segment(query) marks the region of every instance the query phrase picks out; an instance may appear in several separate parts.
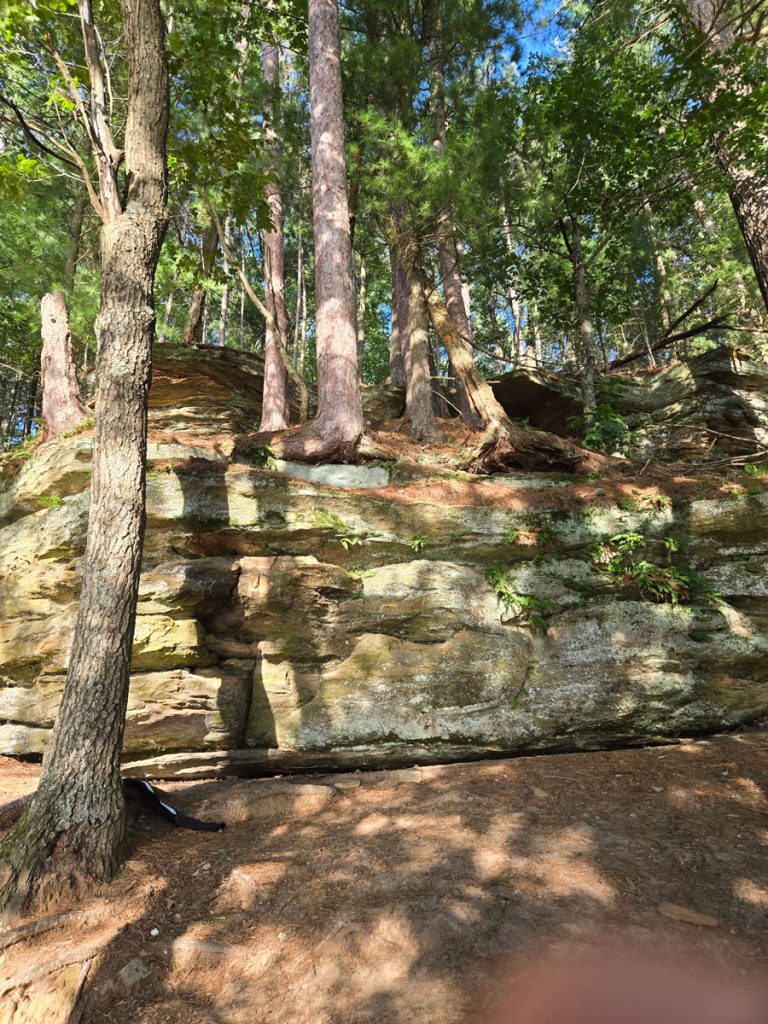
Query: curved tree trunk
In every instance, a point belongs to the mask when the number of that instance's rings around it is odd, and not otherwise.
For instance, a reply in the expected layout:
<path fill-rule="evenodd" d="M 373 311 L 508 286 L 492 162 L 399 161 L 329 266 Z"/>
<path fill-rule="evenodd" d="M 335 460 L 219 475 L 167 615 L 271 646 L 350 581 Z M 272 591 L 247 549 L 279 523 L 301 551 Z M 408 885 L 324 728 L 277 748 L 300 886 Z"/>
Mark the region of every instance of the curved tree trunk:
<path fill-rule="evenodd" d="M 502 471 L 511 467 L 532 468 L 554 468 L 578 471 L 605 466 L 610 461 L 555 435 L 515 423 L 508 416 L 496 398 L 491 387 L 479 372 L 470 353 L 466 349 L 435 283 L 429 279 L 423 268 L 416 265 L 414 271 L 424 292 L 433 326 L 450 359 L 454 369 L 464 388 L 475 412 L 485 428 L 476 453 L 469 462 L 467 468 L 474 472 Z"/>
<path fill-rule="evenodd" d="M 38 790 L 18 824 L 0 850 L 0 906 L 6 915 L 111 878 L 120 863 L 124 850 L 125 820 L 120 765 L 144 527 L 147 405 L 154 324 L 154 274 L 166 226 L 165 193 L 165 142 L 168 118 L 168 78 L 164 39 L 164 21 L 158 0 L 120 0 L 128 64 L 128 102 L 125 169 L 128 186 L 124 212 L 114 201 L 119 194 L 116 163 L 108 158 L 99 164 L 101 211 L 104 224 L 101 239 L 102 290 L 99 320 L 98 382 L 91 505 L 80 601 L 65 688 Z M 79 0 L 92 93 L 99 100 L 99 57 L 89 0 Z M 110 132 L 109 126 L 101 123 L 98 132 Z"/>
<path fill-rule="evenodd" d="M 279 442 L 279 449 L 289 457 L 310 460 L 329 458 L 342 459 L 351 455 L 364 431 L 357 353 L 355 288 L 353 279 L 347 191 L 338 16 L 338 0 L 309 0 L 310 133 L 311 137 L 316 289 L 316 336 L 318 407 L 315 419 L 303 430 Z"/>
<path fill-rule="evenodd" d="M 43 440 L 54 440 L 73 430 L 89 417 L 89 412 L 81 400 L 74 359 L 69 319 L 65 296 L 62 292 L 47 293 L 41 301 L 41 332 L 43 342 L 41 360 L 42 415 L 44 422 Z"/>
<path fill-rule="evenodd" d="M 271 152 L 271 178 L 266 185 L 266 200 L 272 224 L 271 229 L 263 232 L 265 304 L 272 315 L 272 321 L 266 324 L 264 356 L 264 383 L 260 431 L 269 432 L 282 430 L 288 425 L 290 414 L 286 371 L 278 346 L 279 341 L 284 351 L 288 352 L 288 324 L 285 300 L 285 264 L 283 222 L 283 202 L 280 184 L 277 178 L 279 155 L 279 146 L 274 126 L 280 89 L 279 48 L 275 43 L 265 41 L 262 45 L 261 58 L 263 75 L 270 92 L 266 113 L 268 120 L 267 139 Z M 279 335 L 276 339 L 274 325 Z"/>

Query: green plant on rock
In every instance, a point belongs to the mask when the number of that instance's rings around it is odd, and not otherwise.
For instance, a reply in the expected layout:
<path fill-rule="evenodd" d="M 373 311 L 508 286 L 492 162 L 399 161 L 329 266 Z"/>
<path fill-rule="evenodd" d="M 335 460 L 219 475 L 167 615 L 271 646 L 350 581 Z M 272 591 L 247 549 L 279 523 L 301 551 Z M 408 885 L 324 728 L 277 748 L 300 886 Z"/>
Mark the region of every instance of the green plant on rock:
<path fill-rule="evenodd" d="M 331 530 L 336 534 L 336 538 L 346 552 L 353 547 L 362 546 L 364 538 L 353 530 L 341 517 L 325 509 L 315 507 L 310 514 L 311 523 L 319 528 Z"/>
<path fill-rule="evenodd" d="M 38 503 L 41 508 L 52 510 L 61 507 L 63 504 L 63 498 L 57 495 L 38 496 Z"/>
<path fill-rule="evenodd" d="M 413 536 L 409 542 L 409 545 L 414 552 L 417 553 L 421 552 L 428 542 L 423 536 Z"/>
<path fill-rule="evenodd" d="M 534 628 L 542 630 L 546 629 L 545 615 L 550 614 L 554 611 L 554 605 L 550 602 L 531 595 L 518 592 L 515 586 L 515 581 L 507 567 L 499 565 L 488 568 L 486 578 L 497 596 L 508 608 L 514 611 L 523 618 Z"/>
<path fill-rule="evenodd" d="M 722 600 L 705 579 L 688 566 L 659 565 L 645 558 L 638 557 L 638 552 L 646 546 L 646 538 L 632 530 L 614 536 L 606 543 L 594 545 L 590 550 L 593 562 L 617 587 L 636 592 L 641 599 L 656 603 L 673 605 L 700 603 L 713 605 Z M 668 537 L 662 541 L 669 562 L 680 546 L 674 538 Z"/>

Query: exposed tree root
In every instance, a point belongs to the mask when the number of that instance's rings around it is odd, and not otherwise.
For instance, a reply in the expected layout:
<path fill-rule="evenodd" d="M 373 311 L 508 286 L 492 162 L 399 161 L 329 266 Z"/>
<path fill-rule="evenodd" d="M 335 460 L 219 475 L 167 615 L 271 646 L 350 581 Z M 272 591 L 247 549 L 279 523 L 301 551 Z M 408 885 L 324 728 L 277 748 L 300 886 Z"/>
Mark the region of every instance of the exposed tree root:
<path fill-rule="evenodd" d="M 29 913 L 50 911 L 92 892 L 96 886 L 113 878 L 122 861 L 125 850 L 125 814 L 99 823 L 72 821 L 67 828 L 62 826 L 58 808 L 42 798 L 35 797 L 0 848 L 0 923 L 10 923 Z"/>
<path fill-rule="evenodd" d="M 330 463 L 352 463 L 359 461 L 357 451 L 362 435 L 348 439 L 340 439 L 337 430 L 324 430 L 317 419 L 298 430 L 272 436 L 269 440 L 269 446 L 273 452 L 283 458 L 295 461 L 311 463 L 325 462 Z"/>
<path fill-rule="evenodd" d="M 491 426 L 480 438 L 474 453 L 464 468 L 469 472 L 479 474 L 493 474 L 515 469 L 580 473 L 599 471 L 616 471 L 616 461 L 582 447 L 566 439 L 544 431 L 519 427 L 511 421 Z"/>

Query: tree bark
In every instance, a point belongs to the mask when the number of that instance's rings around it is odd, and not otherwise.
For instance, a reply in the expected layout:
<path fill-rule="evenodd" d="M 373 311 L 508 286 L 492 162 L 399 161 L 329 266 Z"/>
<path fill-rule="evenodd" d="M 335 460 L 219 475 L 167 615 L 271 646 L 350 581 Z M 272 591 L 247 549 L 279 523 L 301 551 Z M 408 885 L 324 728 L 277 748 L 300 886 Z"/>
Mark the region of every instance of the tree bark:
<path fill-rule="evenodd" d="M 408 287 L 406 275 L 391 246 L 389 250 L 392 286 L 391 311 L 391 329 L 389 347 L 389 383 L 398 387 L 405 387 L 407 383 L 403 354 L 408 338 Z"/>
<path fill-rule="evenodd" d="M 225 282 L 222 289 L 219 326 L 218 342 L 219 346 L 224 347 L 226 342 L 228 323 L 229 299 L 229 284 L 230 268 L 228 256 L 224 251 L 222 259 L 222 269 L 225 276 Z M 230 235 L 230 217 L 225 218 L 224 229 L 225 237 L 229 243 Z"/>
<path fill-rule="evenodd" d="M 35 372 L 29 382 L 27 395 L 24 426 L 23 429 L 23 439 L 25 440 L 32 435 L 32 426 L 35 416 L 35 410 L 37 402 L 39 375 Z"/>
<path fill-rule="evenodd" d="M 437 239 L 440 268 L 447 309 L 458 331 L 461 342 L 468 351 L 472 353 L 470 313 L 465 304 L 460 269 L 459 254 L 451 223 L 451 209 L 444 209 L 439 216 L 437 227 Z M 440 156 L 445 156 L 447 136 L 444 71 L 438 60 L 433 60 L 430 76 L 430 96 L 434 120 L 434 129 L 433 147 Z M 456 402 L 463 418 L 474 429 L 479 429 L 483 426 L 470 398 L 463 390 L 463 384 L 451 360 L 451 366 L 455 376 Z M 438 16 L 435 26 L 436 36 L 440 31 L 440 20 Z"/>
<path fill-rule="evenodd" d="M 294 326 L 291 357 L 294 368 L 298 367 L 299 337 L 301 322 L 302 298 L 305 271 L 304 264 L 304 247 L 302 234 L 300 229 L 298 236 L 297 266 L 296 277 L 296 298 Z"/>
<path fill-rule="evenodd" d="M 264 354 L 264 383 L 260 431 L 271 432 L 282 430 L 288 426 L 290 416 L 287 375 L 278 347 L 280 343 L 284 351 L 288 352 L 288 325 L 285 298 L 285 262 L 282 191 L 278 177 L 280 150 L 274 125 L 279 103 L 280 76 L 279 69 L 279 47 L 270 40 L 262 43 L 261 57 L 263 77 L 270 93 L 265 112 L 268 121 L 266 137 L 269 150 L 269 166 L 271 177 L 266 186 L 266 199 L 271 221 L 271 229 L 263 232 L 265 303 L 272 315 L 274 327 L 268 322 L 266 326 Z"/>
<path fill-rule="evenodd" d="M 315 254 L 316 334 L 318 409 L 314 420 L 306 429 L 280 442 L 281 450 L 292 457 L 313 460 L 324 458 L 342 459 L 352 454 L 364 430 L 357 352 L 355 300 L 347 193 L 338 14 L 338 0 L 309 0 L 310 135 L 311 139 Z"/>
<path fill-rule="evenodd" d="M 79 188 L 75 198 L 69 230 L 70 236 L 70 245 L 68 249 L 63 270 L 62 285 L 64 292 L 69 295 L 73 293 L 80 247 L 86 204 L 86 194 Z"/>
<path fill-rule="evenodd" d="M 365 323 L 367 308 L 367 270 L 364 253 L 360 252 L 357 280 L 357 343 L 358 365 L 361 382 L 363 375 L 363 360 L 366 336 Z"/>
<path fill-rule="evenodd" d="M 586 268 L 579 226 L 575 218 L 569 218 L 564 224 L 569 237 L 569 256 L 571 261 L 573 286 L 581 338 L 580 383 L 585 426 L 593 424 L 596 405 L 595 377 L 596 373 L 596 354 L 594 338 L 594 329 L 591 312 L 587 285 Z"/>
<path fill-rule="evenodd" d="M 412 262 L 406 265 L 408 292 L 408 314 L 409 332 L 407 349 L 409 353 L 406 398 L 406 410 L 412 435 L 415 439 L 426 442 L 433 441 L 438 437 L 432 399 L 432 384 L 430 366 L 429 331 L 429 315 L 423 288 Z"/>
<path fill-rule="evenodd" d="M 199 286 L 194 291 L 191 299 L 182 341 L 184 345 L 198 345 L 204 342 L 203 329 L 207 296 L 207 290 L 205 286 Z M 216 226 L 212 219 L 209 219 L 204 230 L 201 243 L 201 274 L 203 279 L 209 278 L 213 268 L 218 244 L 218 238 Z"/>
<path fill-rule="evenodd" d="M 47 293 L 41 301 L 41 332 L 43 341 L 41 359 L 42 416 L 44 421 L 43 440 L 56 440 L 66 433 L 72 431 L 89 417 L 89 412 L 82 402 L 77 380 L 66 299 L 62 292 Z"/>
<path fill-rule="evenodd" d="M 472 356 L 466 349 L 435 283 L 430 281 L 423 268 L 416 265 L 413 270 L 419 279 L 426 298 L 432 324 L 445 349 L 475 411 L 485 428 L 476 452 L 466 466 L 472 472 L 488 472 L 503 471 L 512 467 L 541 469 L 545 467 L 579 471 L 605 466 L 608 460 L 555 435 L 516 424 L 509 418 L 475 365 Z"/>
<path fill-rule="evenodd" d="M 99 345 L 91 507 L 79 605 L 66 683 L 38 790 L 22 818 L 0 850 L 0 905 L 6 916 L 71 892 L 81 892 L 112 876 L 122 860 L 125 836 L 125 819 L 120 764 L 144 529 L 147 407 L 154 326 L 154 274 L 166 226 L 166 137 L 169 105 L 163 17 L 158 0 L 120 0 L 128 70 L 128 92 L 125 149 L 126 190 L 124 210 L 110 201 L 119 193 L 116 164 L 108 155 L 115 147 L 93 147 L 99 167 L 103 225 L 101 240 L 102 292 L 98 323 Z M 92 93 L 98 78 L 86 33 L 93 30 L 89 0 L 79 0 Z"/>
<path fill-rule="evenodd" d="M 768 174 L 750 165 L 744 154 L 739 153 L 727 131 L 714 140 L 716 161 L 730 181 L 729 195 L 739 225 L 765 306 L 768 311 Z M 705 43 L 711 53 L 725 55 L 737 41 L 732 26 L 730 5 L 719 0 L 685 0 L 689 17 L 696 28 L 704 37 Z M 729 87 L 723 75 L 723 80 L 717 83 L 708 98 L 713 100 L 718 93 Z"/>

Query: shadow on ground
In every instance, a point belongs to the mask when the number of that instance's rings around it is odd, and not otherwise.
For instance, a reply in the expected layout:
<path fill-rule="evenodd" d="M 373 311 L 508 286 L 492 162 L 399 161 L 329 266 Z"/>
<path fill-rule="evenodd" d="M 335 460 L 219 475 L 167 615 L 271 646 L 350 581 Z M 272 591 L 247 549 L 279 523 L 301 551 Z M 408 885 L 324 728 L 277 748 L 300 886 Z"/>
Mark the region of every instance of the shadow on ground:
<path fill-rule="evenodd" d="M 263 1020 L 281 1024 L 427 1024 L 451 1024 L 480 1018 L 494 995 L 495 980 L 511 967 L 554 947 L 622 939 L 661 946 L 694 948 L 737 972 L 768 964 L 766 860 L 768 837 L 764 781 L 768 750 L 764 734 L 755 733 L 667 748 L 575 755 L 297 780 L 168 784 L 176 803 L 192 813 L 230 821 L 226 832 L 214 835 L 175 831 L 148 818 L 137 822 L 134 853 L 117 888 L 152 880 L 139 915 L 111 944 L 91 974 L 83 1005 L 83 1024 L 238 1024 Z M 658 912 L 666 902 L 715 917 L 718 927 L 696 926 Z M 117 980 L 120 969 L 135 957 L 144 961 L 148 976 L 128 993 Z"/>

